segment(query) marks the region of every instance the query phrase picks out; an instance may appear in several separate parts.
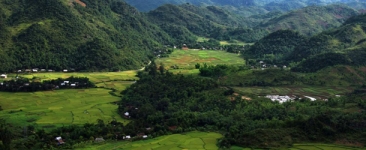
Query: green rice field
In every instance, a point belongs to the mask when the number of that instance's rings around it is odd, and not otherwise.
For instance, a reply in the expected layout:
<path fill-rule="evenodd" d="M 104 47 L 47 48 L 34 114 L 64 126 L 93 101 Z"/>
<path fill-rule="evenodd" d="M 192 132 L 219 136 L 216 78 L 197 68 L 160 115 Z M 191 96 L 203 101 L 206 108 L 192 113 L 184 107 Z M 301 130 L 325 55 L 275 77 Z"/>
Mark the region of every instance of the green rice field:
<path fill-rule="evenodd" d="M 178 74 L 189 75 L 198 75 L 199 73 L 199 69 L 172 69 L 168 71 L 172 73 L 174 74 Z"/>
<path fill-rule="evenodd" d="M 264 96 L 265 95 L 292 95 L 307 96 L 311 96 L 311 97 L 324 99 L 325 98 L 333 97 L 336 95 L 343 95 L 350 92 L 355 88 L 351 87 L 332 87 L 308 86 L 278 86 L 276 87 L 234 87 L 234 90 L 240 93 L 245 94 L 251 93 L 251 94 Z"/>
<path fill-rule="evenodd" d="M 0 105 L 4 110 L 0 112 L 0 117 L 6 119 L 9 123 L 13 123 L 17 125 L 21 125 L 36 124 L 40 127 L 46 128 L 50 128 L 63 125 L 93 123 L 97 122 L 97 119 L 101 119 L 107 122 L 108 121 L 116 120 L 124 123 L 128 123 L 128 121 L 122 118 L 117 112 L 117 105 L 112 103 L 119 101 L 121 98 L 109 95 L 110 90 L 99 88 L 93 88 L 91 89 L 80 89 L 48 91 L 29 93 L 14 93 L 0 92 Z"/>
<path fill-rule="evenodd" d="M 177 134 L 162 136 L 155 138 L 151 139 L 132 142 L 108 142 L 104 144 L 100 145 L 91 145 L 87 147 L 79 149 L 82 150 L 123 150 L 179 150 L 217 150 L 218 148 L 216 144 L 217 143 L 217 139 L 222 137 L 222 135 L 218 133 L 208 132 L 188 132 L 190 133 Z"/>
<path fill-rule="evenodd" d="M 208 65 L 216 65 L 220 64 L 235 65 L 241 65 L 245 64 L 245 60 L 239 55 L 238 54 L 230 53 L 222 51 L 206 50 L 175 50 L 169 57 L 165 58 L 161 58 L 157 60 L 156 59 L 156 64 L 160 64 L 160 63 L 164 64 L 166 69 L 170 69 L 170 67 L 175 65 L 179 66 L 180 69 L 193 69 L 195 68 L 195 64 L 200 63 L 202 66 L 205 62 Z"/>
<path fill-rule="evenodd" d="M 108 141 L 104 143 L 98 144 L 86 144 L 82 145 L 82 148 L 75 148 L 81 150 L 218 150 L 217 140 L 223 136 L 219 133 L 209 132 L 199 132 L 195 131 L 192 132 L 162 136 L 146 140 L 136 141 L 133 142 L 129 141 L 115 142 L 117 141 Z M 365 148 L 358 148 L 339 145 L 315 143 L 307 143 L 303 144 L 295 144 L 289 148 L 280 148 L 286 150 L 359 150 Z M 236 146 L 232 146 L 229 150 L 262 150 L 260 149 L 244 148 Z"/>
<path fill-rule="evenodd" d="M 87 77 L 92 81 L 90 82 L 96 83 L 112 81 L 117 80 L 138 80 L 137 76 L 136 78 L 137 71 L 123 71 L 121 72 L 71 72 L 67 73 L 59 72 L 44 72 L 25 74 L 19 74 L 20 76 L 32 79 L 32 78 L 36 78 L 42 80 L 47 80 L 61 78 L 67 78 L 71 76 L 80 77 Z M 9 79 L 16 76 L 15 74 L 9 74 Z"/>
<path fill-rule="evenodd" d="M 308 144 L 295 144 L 290 148 L 280 148 L 283 150 L 363 150 L 366 148 L 351 147 L 339 145 L 327 144 L 314 144 L 310 143 Z M 231 147 L 231 150 L 263 150 L 261 149 L 243 148 L 235 146 Z"/>

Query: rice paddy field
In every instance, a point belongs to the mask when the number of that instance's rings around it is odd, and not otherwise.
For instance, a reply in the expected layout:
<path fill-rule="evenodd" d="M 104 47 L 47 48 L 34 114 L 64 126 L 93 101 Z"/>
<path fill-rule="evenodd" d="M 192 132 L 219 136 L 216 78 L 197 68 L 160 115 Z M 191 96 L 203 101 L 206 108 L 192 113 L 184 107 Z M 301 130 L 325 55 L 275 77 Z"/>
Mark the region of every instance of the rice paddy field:
<path fill-rule="evenodd" d="M 218 133 L 208 132 L 188 132 L 188 133 L 168 135 L 146 140 L 137 141 L 133 142 L 108 142 L 104 144 L 100 145 L 91 145 L 88 147 L 82 148 L 79 150 L 137 150 L 217 150 L 218 148 L 216 144 L 218 139 L 222 137 L 222 135 Z"/>
<path fill-rule="evenodd" d="M 160 64 L 160 63 L 164 64 L 164 65 L 166 69 L 170 69 L 170 67 L 176 65 L 181 69 L 195 69 L 195 64 L 200 63 L 202 66 L 205 62 L 208 65 L 216 65 L 220 64 L 235 65 L 241 65 L 245 64 L 245 61 L 240 55 L 223 51 L 207 50 L 175 50 L 169 57 L 157 59 L 155 64 Z"/>
<path fill-rule="evenodd" d="M 223 136 L 219 133 L 209 132 L 199 132 L 195 131 L 181 134 L 177 134 L 162 136 L 146 140 L 136 141 L 132 142 L 128 141 L 118 142 L 114 141 L 110 141 L 100 144 L 93 144 L 85 145 L 81 148 L 75 148 L 78 150 L 218 150 L 219 148 L 217 145 L 217 140 Z M 365 148 L 358 148 L 339 145 L 315 143 L 307 143 L 303 144 L 295 144 L 289 148 L 280 148 L 286 150 L 359 150 Z M 229 150 L 262 150 L 260 149 L 244 148 L 236 146 L 232 146 Z"/>
<path fill-rule="evenodd" d="M 247 94 L 249 93 L 251 94 L 264 96 L 265 95 L 293 95 L 306 96 L 310 96 L 319 99 L 323 99 L 331 97 L 333 97 L 336 95 L 343 95 L 350 92 L 355 88 L 353 87 L 340 87 L 342 86 L 336 87 L 327 87 L 321 86 L 323 87 L 311 86 L 278 86 L 276 87 L 234 87 L 234 90 L 238 92 L 243 94 Z"/>
<path fill-rule="evenodd" d="M 47 80 L 61 78 L 67 78 L 71 76 L 80 77 L 87 77 L 94 83 L 99 83 L 103 82 L 128 80 L 138 80 L 137 76 L 136 78 L 137 71 L 124 71 L 120 72 L 70 72 L 66 73 L 60 72 L 44 72 L 25 74 L 19 74 L 20 76 L 32 79 L 33 78 L 35 78 L 41 80 Z M 9 74 L 8 76 L 9 78 L 17 76 L 14 74 Z"/>
<path fill-rule="evenodd" d="M 314 144 L 310 143 L 308 144 L 295 144 L 290 148 L 281 148 L 284 150 L 363 150 L 366 148 L 351 147 L 339 145 L 325 144 Z M 263 150 L 261 149 L 243 148 L 239 147 L 233 146 L 232 148 L 231 146 L 231 150 Z"/>
<path fill-rule="evenodd" d="M 51 128 L 59 126 L 72 124 L 81 125 L 87 123 L 93 123 L 97 122 L 97 119 L 101 119 L 106 122 L 114 120 L 128 124 L 128 120 L 123 119 L 117 112 L 117 105 L 113 103 L 120 100 L 120 98 L 109 94 L 110 90 L 99 88 L 93 88 L 91 89 L 76 89 L 64 90 L 48 91 L 29 93 L 14 93 L 0 92 L 0 105 L 4 110 L 0 112 L 0 117 L 5 119 L 10 123 L 23 126 L 31 124 L 41 128 Z"/>

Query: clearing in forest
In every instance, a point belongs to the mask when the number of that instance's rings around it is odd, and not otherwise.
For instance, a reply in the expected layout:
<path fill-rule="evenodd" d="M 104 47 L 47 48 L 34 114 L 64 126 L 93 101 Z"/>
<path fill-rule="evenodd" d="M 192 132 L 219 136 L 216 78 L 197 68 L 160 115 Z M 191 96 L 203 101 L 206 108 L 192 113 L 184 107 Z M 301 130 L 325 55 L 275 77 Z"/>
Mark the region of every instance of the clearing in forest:
<path fill-rule="evenodd" d="M 180 69 L 193 69 L 195 68 L 195 64 L 199 63 L 202 67 L 205 62 L 208 65 L 216 65 L 220 64 L 235 65 L 244 65 L 245 61 L 240 55 L 223 51 L 213 50 L 176 50 L 171 54 L 170 53 L 169 57 L 157 59 L 156 64 L 159 65 L 160 63 L 164 64 L 165 68 L 167 69 L 171 69 L 171 66 L 177 65 Z"/>
<path fill-rule="evenodd" d="M 251 94 L 263 96 L 270 95 L 287 95 L 292 96 L 290 95 L 303 96 L 310 96 L 319 99 L 326 99 L 330 97 L 334 97 L 336 95 L 343 95 L 353 91 L 354 87 L 328 86 L 330 87 L 322 86 L 285 86 L 265 87 L 253 86 L 251 87 L 234 87 L 234 90 L 242 94 Z"/>

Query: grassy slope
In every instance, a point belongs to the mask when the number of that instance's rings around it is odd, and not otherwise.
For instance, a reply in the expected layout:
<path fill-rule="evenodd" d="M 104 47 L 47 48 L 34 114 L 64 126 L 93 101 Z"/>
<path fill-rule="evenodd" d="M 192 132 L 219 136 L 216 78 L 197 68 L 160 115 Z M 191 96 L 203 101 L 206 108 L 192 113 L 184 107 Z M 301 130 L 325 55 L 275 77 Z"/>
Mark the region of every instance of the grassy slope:
<path fill-rule="evenodd" d="M 176 50 L 167 58 L 162 58 L 157 60 L 156 63 L 158 64 L 163 63 L 167 69 L 171 66 L 176 65 L 177 65 L 182 69 L 193 69 L 195 68 L 195 64 L 200 63 L 201 65 L 205 63 L 208 65 L 226 64 L 235 65 L 241 65 L 245 64 L 245 60 L 239 55 L 222 51 L 204 50 Z"/>
<path fill-rule="evenodd" d="M 11 123 L 19 125 L 24 125 L 36 123 L 41 126 L 45 126 L 50 125 L 59 126 L 73 124 L 95 123 L 99 119 L 106 121 L 111 121 L 114 119 L 121 122 L 126 123 L 128 122 L 119 115 L 116 110 L 118 106 L 111 103 L 119 101 L 119 98 L 108 94 L 109 90 L 103 89 L 79 89 L 77 90 L 63 90 L 28 93 L 11 93 L 1 92 L 0 97 L 0 104 L 4 110 L 0 112 L 1 118 L 6 118 Z"/>
<path fill-rule="evenodd" d="M 332 5 L 324 7 L 318 6 L 312 6 L 290 12 L 284 15 L 275 18 L 270 20 L 261 26 L 262 27 L 274 31 L 281 29 L 289 29 L 297 31 L 305 35 L 313 35 L 327 29 L 336 27 L 341 25 L 345 19 L 346 19 L 357 14 L 357 11 L 349 7 L 342 5 Z"/>
<path fill-rule="evenodd" d="M 97 83 L 106 82 L 116 80 L 137 80 L 138 78 L 136 77 L 137 71 L 125 71 L 121 72 L 76 72 L 64 73 L 60 72 L 44 73 L 21 74 L 19 75 L 28 78 L 39 78 L 43 80 L 47 80 L 61 78 L 67 78 L 71 76 L 82 77 L 87 77 L 92 81 L 90 82 Z M 14 74 L 13 74 L 8 77 L 14 77 Z"/>
<path fill-rule="evenodd" d="M 158 137 L 153 139 L 146 140 L 133 142 L 112 142 L 100 145 L 89 146 L 85 148 L 79 148 L 85 150 L 106 150 L 113 149 L 134 150 L 138 150 L 142 149 L 147 150 L 147 149 L 162 150 L 173 150 L 192 149 L 211 150 L 215 150 L 219 148 L 216 145 L 217 139 L 222 137 L 222 135 L 217 133 L 207 132 L 188 132 L 190 133 L 176 134 Z"/>
<path fill-rule="evenodd" d="M 120 97 L 115 97 L 109 94 L 110 90 L 102 89 L 83 89 L 73 90 L 62 90 L 28 93 L 11 93 L 1 92 L 0 97 L 0 105 L 4 110 L 0 112 L 0 117 L 7 118 L 12 123 L 24 125 L 36 123 L 41 126 L 50 125 L 54 125 L 58 126 L 72 124 L 83 124 L 88 122 L 93 123 L 98 119 L 101 119 L 105 121 L 110 121 L 114 119 L 121 122 L 125 123 L 129 122 L 121 118 L 117 111 L 117 105 L 112 104 L 110 103 L 120 101 Z M 29 78 L 36 78 L 36 80 L 47 80 L 61 78 L 66 78 L 72 76 L 87 77 L 99 87 L 112 88 L 117 89 L 116 94 L 118 94 L 133 83 L 133 81 L 121 81 L 124 80 L 137 80 L 136 71 L 125 71 L 123 72 L 111 72 L 79 73 L 45 73 L 21 74 L 21 76 Z M 10 74 L 7 80 L 11 79 L 17 75 L 14 74 Z M 10 113 L 12 111 L 15 113 Z"/>
<path fill-rule="evenodd" d="M 8 72 L 15 69 L 36 68 L 46 68 L 59 70 L 65 68 L 73 68 L 81 70 L 119 70 L 136 69 L 149 59 L 147 56 L 151 54 L 152 47 L 157 47 L 164 42 L 170 42 L 169 36 L 156 26 L 147 21 L 144 14 L 139 13 L 138 11 L 125 3 L 113 0 L 109 1 L 95 0 L 96 1 L 84 0 L 86 7 L 78 6 L 80 5 L 72 2 L 76 0 L 57 0 L 50 2 L 42 0 L 37 0 L 34 2 L 28 2 L 17 0 L 10 2 L 4 0 L 0 0 L 0 23 L 5 26 L 0 28 L 0 56 L 10 60 L 0 60 L 1 67 L 0 72 Z M 84 48 L 92 42 L 102 47 L 91 50 L 95 45 L 90 48 Z M 111 64 L 103 62 L 110 60 Z M 18 10 L 25 10 L 18 14 Z M 95 42 L 98 37 L 101 41 Z M 38 11 L 39 7 L 45 8 Z"/>
<path fill-rule="evenodd" d="M 149 149 L 158 150 L 183 150 L 187 149 L 212 150 L 217 150 L 218 148 L 216 144 L 218 139 L 222 137 L 222 135 L 217 133 L 209 132 L 188 132 L 188 133 L 168 135 L 146 140 L 131 142 L 109 142 L 101 144 L 92 144 L 94 145 L 88 144 L 79 146 L 82 148 L 75 148 L 81 150 L 109 150 L 113 149 L 134 150 L 145 150 Z M 310 143 L 306 144 L 295 144 L 290 148 L 282 148 L 289 150 L 355 150 L 361 148 L 356 148 L 344 146 L 328 144 Z M 245 148 L 233 146 L 229 149 L 234 150 L 253 150 L 250 148 Z"/>

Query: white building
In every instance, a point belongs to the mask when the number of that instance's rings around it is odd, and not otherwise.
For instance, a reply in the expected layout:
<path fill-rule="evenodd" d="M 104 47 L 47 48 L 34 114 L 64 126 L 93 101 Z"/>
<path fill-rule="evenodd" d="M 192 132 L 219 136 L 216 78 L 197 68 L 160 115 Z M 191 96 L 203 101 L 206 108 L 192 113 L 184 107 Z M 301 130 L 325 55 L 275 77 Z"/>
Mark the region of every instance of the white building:
<path fill-rule="evenodd" d="M 272 100 L 273 101 L 278 101 L 280 103 L 287 102 L 292 100 L 295 98 L 290 98 L 292 97 L 285 95 L 287 96 L 273 95 L 267 95 L 266 98 L 268 98 Z"/>
<path fill-rule="evenodd" d="M 309 96 L 303 96 L 305 97 L 311 100 L 311 101 L 315 101 L 317 99 Z"/>
<path fill-rule="evenodd" d="M 7 75 L 5 74 L 1 74 L 0 77 L 3 78 L 7 78 Z"/>

